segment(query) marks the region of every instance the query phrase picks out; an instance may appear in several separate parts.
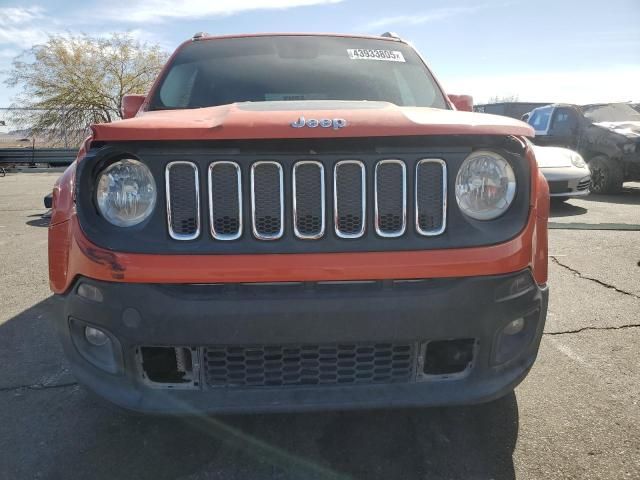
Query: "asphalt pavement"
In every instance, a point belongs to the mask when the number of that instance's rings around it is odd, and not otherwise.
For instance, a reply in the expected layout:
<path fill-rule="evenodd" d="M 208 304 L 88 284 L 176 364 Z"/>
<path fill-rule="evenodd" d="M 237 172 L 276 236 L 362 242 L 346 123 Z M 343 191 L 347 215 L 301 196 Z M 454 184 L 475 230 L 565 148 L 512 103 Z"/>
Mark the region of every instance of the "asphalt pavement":
<path fill-rule="evenodd" d="M 576 199 L 553 207 L 550 236 L 550 309 L 539 357 L 531 373 L 514 394 L 493 403 L 467 407 L 211 417 L 168 418 L 129 416 L 102 403 L 74 382 L 52 328 L 46 252 L 48 219 L 43 218 L 42 196 L 49 191 L 59 172 L 11 173 L 0 180 L 0 478 L 21 478 L 254 479 L 360 478 L 365 479 L 640 479 L 640 188 L 640 184 L 628 184 L 623 196 Z"/>

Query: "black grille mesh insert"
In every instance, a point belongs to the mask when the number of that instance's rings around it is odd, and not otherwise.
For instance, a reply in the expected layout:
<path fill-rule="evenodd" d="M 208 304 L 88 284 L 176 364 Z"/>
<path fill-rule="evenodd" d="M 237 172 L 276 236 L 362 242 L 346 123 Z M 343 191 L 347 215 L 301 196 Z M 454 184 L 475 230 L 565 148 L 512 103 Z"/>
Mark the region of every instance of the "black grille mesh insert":
<path fill-rule="evenodd" d="M 376 344 L 302 345 L 242 346 L 209 347 L 204 349 L 204 364 L 207 384 L 212 387 L 254 386 L 313 385 L 380 383 L 406 383 L 413 379 L 416 349 L 413 344 L 380 343 Z"/>
<path fill-rule="evenodd" d="M 277 164 L 269 163 L 258 163 L 254 165 L 252 172 L 253 176 L 254 214 L 254 228 L 255 232 L 259 237 L 272 238 L 276 238 L 280 236 L 283 227 L 282 210 L 281 169 Z"/>
<path fill-rule="evenodd" d="M 170 227 L 175 236 L 193 237 L 198 231 L 199 227 L 198 208 L 198 180 L 197 171 L 194 164 L 190 163 L 178 163 L 169 166 L 167 174 L 168 175 L 170 210 Z"/>
<path fill-rule="evenodd" d="M 297 164 L 294 168 L 295 196 L 295 225 L 297 229 L 297 234 L 304 237 L 313 237 L 321 235 L 324 229 L 323 206 L 323 171 L 320 164 L 310 162 Z"/>
<path fill-rule="evenodd" d="M 405 210 L 404 206 L 405 196 L 405 181 L 404 168 L 403 164 L 395 162 L 387 162 L 378 164 L 376 171 L 377 228 L 381 233 L 390 235 L 403 233 L 405 220 Z"/>
<path fill-rule="evenodd" d="M 444 191 L 443 184 L 444 166 L 437 162 L 423 162 L 418 164 L 416 175 L 416 196 L 418 219 L 418 226 L 424 232 L 437 232 L 443 227 L 444 217 L 443 201 Z"/>
<path fill-rule="evenodd" d="M 211 215 L 213 232 L 214 236 L 221 238 L 236 238 L 241 232 L 241 206 L 239 198 L 238 184 L 240 173 L 239 168 L 234 164 L 230 163 L 216 162 L 210 170 L 211 194 Z"/>
<path fill-rule="evenodd" d="M 335 207 L 336 223 L 336 229 L 338 233 L 347 236 L 358 236 L 364 231 L 363 200 L 363 195 L 362 178 L 364 174 L 364 168 L 360 163 L 354 162 L 345 162 L 336 165 L 334 182 L 335 186 L 336 203 Z"/>

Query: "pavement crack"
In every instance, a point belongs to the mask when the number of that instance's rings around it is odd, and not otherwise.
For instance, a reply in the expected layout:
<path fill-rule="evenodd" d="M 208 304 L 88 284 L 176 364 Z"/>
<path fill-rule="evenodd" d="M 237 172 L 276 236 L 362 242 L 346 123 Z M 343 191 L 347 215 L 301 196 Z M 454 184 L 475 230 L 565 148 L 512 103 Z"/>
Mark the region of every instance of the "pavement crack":
<path fill-rule="evenodd" d="M 640 328 L 640 323 L 636 324 L 629 324 L 618 326 L 599 327 L 589 326 L 573 330 L 562 331 L 552 332 L 544 332 L 542 335 L 551 336 L 580 333 L 585 331 L 596 330 L 594 331 L 619 330 L 633 328 Z"/>
<path fill-rule="evenodd" d="M 607 283 L 595 278 L 587 276 L 583 274 L 578 270 L 571 267 L 561 262 L 553 255 L 549 255 L 549 256 L 555 264 L 571 272 L 579 277 L 579 278 L 593 282 L 602 286 L 606 288 L 611 289 L 617 292 L 640 300 L 640 296 L 631 292 L 626 291 L 619 288 L 611 284 Z"/>
<path fill-rule="evenodd" d="M 0 388 L 0 392 L 7 392 L 23 390 L 43 390 L 64 388 L 76 386 L 79 384 L 76 382 L 67 382 L 69 383 L 54 384 L 50 385 L 40 384 L 18 385 L 17 386 L 3 387 Z"/>

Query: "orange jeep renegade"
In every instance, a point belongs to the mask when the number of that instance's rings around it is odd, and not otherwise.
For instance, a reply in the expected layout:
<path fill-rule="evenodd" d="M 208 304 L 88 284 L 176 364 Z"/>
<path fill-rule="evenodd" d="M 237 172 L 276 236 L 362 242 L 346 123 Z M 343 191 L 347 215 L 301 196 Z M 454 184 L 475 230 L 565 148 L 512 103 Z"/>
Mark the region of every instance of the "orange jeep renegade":
<path fill-rule="evenodd" d="M 95 125 L 77 158 L 55 185 L 49 239 L 50 284 L 62 308 L 56 320 L 67 356 L 79 381 L 101 396 L 128 409 L 160 413 L 278 411 L 461 404 L 488 401 L 509 393 L 526 375 L 536 358 L 546 314 L 548 188 L 526 139 L 534 134 L 527 124 L 503 117 L 459 111 L 469 108 L 469 96 L 447 96 L 415 49 L 391 33 L 376 37 L 347 35 L 269 34 L 214 37 L 199 33 L 176 50 L 147 96 L 130 95 L 123 98 L 123 121 Z"/>

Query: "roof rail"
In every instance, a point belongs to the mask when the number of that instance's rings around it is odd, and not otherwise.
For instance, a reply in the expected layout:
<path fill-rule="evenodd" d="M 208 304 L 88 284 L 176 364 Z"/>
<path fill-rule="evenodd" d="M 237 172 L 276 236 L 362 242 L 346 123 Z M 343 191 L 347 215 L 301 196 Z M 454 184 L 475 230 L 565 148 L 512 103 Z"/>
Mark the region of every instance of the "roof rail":
<path fill-rule="evenodd" d="M 191 39 L 192 41 L 196 41 L 210 35 L 206 32 L 198 32 L 194 34 Z"/>
<path fill-rule="evenodd" d="M 397 33 L 388 31 L 383 33 L 379 36 L 387 38 L 392 38 L 397 40 L 401 40 L 401 38 Z"/>

